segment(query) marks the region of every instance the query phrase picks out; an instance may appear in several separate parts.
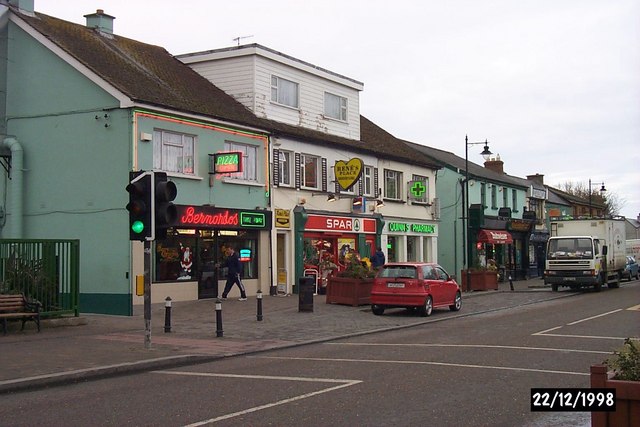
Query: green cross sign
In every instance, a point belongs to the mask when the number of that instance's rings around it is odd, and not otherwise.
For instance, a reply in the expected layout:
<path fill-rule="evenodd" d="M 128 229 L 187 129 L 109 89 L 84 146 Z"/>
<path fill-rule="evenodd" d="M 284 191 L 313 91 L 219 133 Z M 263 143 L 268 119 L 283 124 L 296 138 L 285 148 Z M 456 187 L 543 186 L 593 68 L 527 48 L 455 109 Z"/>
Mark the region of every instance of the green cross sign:
<path fill-rule="evenodd" d="M 414 198 L 422 198 L 423 195 L 426 191 L 426 186 L 420 181 L 415 181 L 410 188 L 410 191 Z"/>

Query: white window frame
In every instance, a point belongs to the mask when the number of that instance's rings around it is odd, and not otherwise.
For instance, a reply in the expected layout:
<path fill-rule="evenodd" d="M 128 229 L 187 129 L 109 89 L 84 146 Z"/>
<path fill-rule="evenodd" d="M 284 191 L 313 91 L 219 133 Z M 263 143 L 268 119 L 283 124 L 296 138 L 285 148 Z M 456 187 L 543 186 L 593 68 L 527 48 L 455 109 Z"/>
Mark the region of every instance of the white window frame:
<path fill-rule="evenodd" d="M 281 105 L 297 109 L 299 108 L 299 83 L 273 75 L 271 77 L 271 102 Z"/>
<path fill-rule="evenodd" d="M 363 195 L 372 197 L 376 197 L 374 185 L 374 167 L 366 165 L 363 168 L 362 177 L 363 191 Z"/>
<path fill-rule="evenodd" d="M 301 188 L 308 189 L 318 189 L 320 180 L 322 174 L 321 167 L 321 158 L 318 156 L 307 154 L 300 153 L 300 180 Z M 315 162 L 315 182 L 313 186 L 309 186 L 307 182 L 307 165 L 306 167 L 307 160 Z"/>
<path fill-rule="evenodd" d="M 429 178 L 425 176 L 419 175 L 414 175 L 416 174 L 412 175 L 412 181 L 420 181 L 425 185 L 426 189 L 426 190 L 422 198 L 417 199 L 413 199 L 412 202 L 417 203 L 429 204 Z"/>
<path fill-rule="evenodd" d="M 333 119 L 340 121 L 347 122 L 348 102 L 347 98 L 328 92 L 324 92 L 324 116 L 328 118 Z"/>
<path fill-rule="evenodd" d="M 258 147 L 255 145 L 248 144 L 231 141 L 225 141 L 224 148 L 225 151 L 238 151 L 242 152 L 243 160 L 243 171 L 241 172 L 230 174 L 229 178 L 232 179 L 250 182 L 259 182 L 258 173 Z"/>
<path fill-rule="evenodd" d="M 294 185 L 293 174 L 294 153 L 290 151 L 278 150 L 279 160 L 279 177 L 280 181 L 277 185 L 283 186 L 287 186 L 289 187 Z"/>
<path fill-rule="evenodd" d="M 402 200 L 402 172 L 388 169 L 384 169 L 384 195 L 385 199 L 398 200 Z M 391 191 L 390 180 L 394 183 L 395 191 L 393 192 Z"/>
<path fill-rule="evenodd" d="M 161 129 L 154 129 L 153 144 L 153 169 L 170 173 L 188 175 L 192 176 L 196 174 L 195 150 L 196 150 L 197 138 L 195 135 Z"/>

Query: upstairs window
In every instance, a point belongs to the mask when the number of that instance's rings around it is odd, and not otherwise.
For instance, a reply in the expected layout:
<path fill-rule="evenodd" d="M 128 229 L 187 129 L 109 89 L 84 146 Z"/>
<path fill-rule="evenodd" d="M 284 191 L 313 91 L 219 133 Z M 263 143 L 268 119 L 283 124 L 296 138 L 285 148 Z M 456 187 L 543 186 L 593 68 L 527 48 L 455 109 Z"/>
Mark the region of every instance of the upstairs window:
<path fill-rule="evenodd" d="M 237 151 L 242 152 L 243 158 L 243 172 L 232 174 L 231 178 L 246 181 L 251 181 L 258 182 L 257 171 L 257 146 L 252 145 L 226 141 L 225 144 L 225 151 Z"/>
<path fill-rule="evenodd" d="M 299 107 L 299 84 L 276 76 L 271 76 L 271 101 L 275 103 L 295 108 Z"/>
<path fill-rule="evenodd" d="M 384 197 L 389 199 L 402 200 L 402 189 L 401 185 L 402 183 L 402 173 L 398 171 L 384 169 L 384 174 Z"/>
<path fill-rule="evenodd" d="M 153 158 L 153 168 L 159 170 L 171 173 L 175 173 L 191 175 L 195 175 L 194 164 L 194 153 L 196 138 L 194 135 L 190 135 L 162 130 L 154 130 L 153 145 L 154 143 Z"/>
<path fill-rule="evenodd" d="M 374 167 L 370 166 L 364 166 L 363 170 L 362 177 L 361 176 L 363 186 L 362 193 L 366 196 L 376 197 L 375 191 L 374 176 Z"/>
<path fill-rule="evenodd" d="M 417 175 L 413 175 L 412 180 L 414 183 L 414 188 L 410 188 L 409 190 L 412 194 L 416 203 L 429 203 L 428 184 L 428 178 L 424 176 Z M 420 184 L 416 183 L 422 183 Z M 417 196 L 420 195 L 420 197 Z"/>
<path fill-rule="evenodd" d="M 512 207 L 514 212 L 518 212 L 518 205 L 517 190 L 513 189 L 512 190 Z"/>
<path fill-rule="evenodd" d="M 303 154 L 301 154 L 300 172 L 301 174 L 301 183 L 303 188 L 316 189 L 320 186 L 318 184 L 319 182 L 320 173 L 319 166 L 319 157 Z"/>
<path fill-rule="evenodd" d="M 292 152 L 279 150 L 278 154 L 279 158 L 279 184 L 285 186 L 292 186 L 292 181 L 291 177 L 292 175 Z"/>
<path fill-rule="evenodd" d="M 342 121 L 347 121 L 347 98 L 325 92 L 324 103 L 324 115 L 330 118 Z"/>

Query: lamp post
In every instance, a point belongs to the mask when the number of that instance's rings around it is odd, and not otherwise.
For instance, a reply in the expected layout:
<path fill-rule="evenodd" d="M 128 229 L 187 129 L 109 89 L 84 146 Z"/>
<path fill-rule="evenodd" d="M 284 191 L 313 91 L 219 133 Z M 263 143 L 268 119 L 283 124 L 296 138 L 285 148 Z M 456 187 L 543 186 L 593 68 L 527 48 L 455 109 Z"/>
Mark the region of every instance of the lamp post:
<path fill-rule="evenodd" d="M 464 209 L 463 222 L 463 241 L 466 255 L 463 257 L 463 261 L 466 271 L 466 291 L 471 291 L 470 278 L 470 267 L 472 252 L 469 242 L 470 229 L 469 224 L 469 179 L 468 156 L 468 147 L 471 145 L 475 145 L 484 144 L 484 148 L 481 154 L 485 160 L 488 160 L 490 155 L 492 154 L 489 149 L 487 139 L 483 142 L 468 142 L 468 137 L 466 134 L 465 139 L 465 184 L 463 198 Z"/>
<path fill-rule="evenodd" d="M 595 185 L 601 185 L 600 192 L 601 194 L 607 191 L 603 182 L 592 183 L 591 179 L 589 179 L 589 216 L 592 217 L 592 184 Z"/>

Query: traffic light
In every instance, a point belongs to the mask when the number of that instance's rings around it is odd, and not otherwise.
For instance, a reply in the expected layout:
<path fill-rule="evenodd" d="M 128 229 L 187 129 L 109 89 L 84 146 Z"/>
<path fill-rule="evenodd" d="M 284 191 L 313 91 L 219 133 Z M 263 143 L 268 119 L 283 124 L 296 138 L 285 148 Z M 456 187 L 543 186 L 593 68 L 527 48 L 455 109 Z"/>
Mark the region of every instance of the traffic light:
<path fill-rule="evenodd" d="M 138 241 L 153 240 L 152 213 L 153 208 L 152 203 L 152 177 L 151 172 L 137 171 L 135 172 L 130 172 L 130 182 L 125 189 L 129 194 L 129 203 L 125 206 L 129 213 L 129 226 L 130 240 Z"/>
<path fill-rule="evenodd" d="M 167 174 L 163 172 L 154 172 L 154 216 L 155 240 L 161 240 L 166 238 L 168 228 L 174 225 L 177 218 L 177 209 L 173 202 L 177 195 L 177 189 L 175 183 L 167 180 Z"/>

